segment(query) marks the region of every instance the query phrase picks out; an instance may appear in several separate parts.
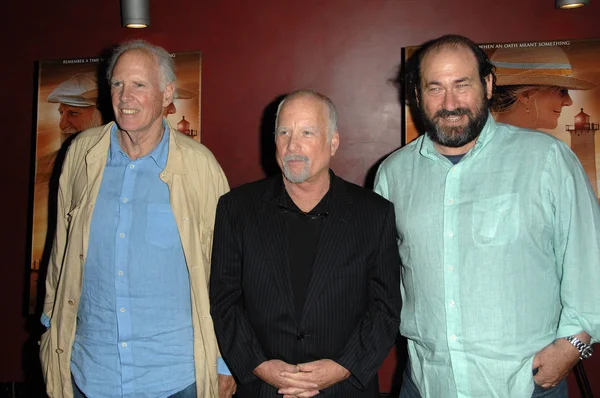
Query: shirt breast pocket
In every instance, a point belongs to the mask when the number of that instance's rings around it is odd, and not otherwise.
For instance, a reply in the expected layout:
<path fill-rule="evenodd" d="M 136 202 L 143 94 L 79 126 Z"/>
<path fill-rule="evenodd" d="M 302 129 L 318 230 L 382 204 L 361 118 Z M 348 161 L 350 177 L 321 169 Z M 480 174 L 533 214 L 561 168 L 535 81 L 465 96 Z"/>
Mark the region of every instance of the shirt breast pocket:
<path fill-rule="evenodd" d="M 171 208 L 169 204 L 148 204 L 147 209 L 147 215 L 145 237 L 146 241 L 150 244 L 165 249 L 169 249 L 174 247 L 179 244 L 180 239 L 176 222 Z"/>
<path fill-rule="evenodd" d="M 487 198 L 473 203 L 472 224 L 472 235 L 476 244 L 483 245 L 505 245 L 511 243 L 516 240 L 519 234 L 520 217 L 519 196 L 516 192 Z"/>

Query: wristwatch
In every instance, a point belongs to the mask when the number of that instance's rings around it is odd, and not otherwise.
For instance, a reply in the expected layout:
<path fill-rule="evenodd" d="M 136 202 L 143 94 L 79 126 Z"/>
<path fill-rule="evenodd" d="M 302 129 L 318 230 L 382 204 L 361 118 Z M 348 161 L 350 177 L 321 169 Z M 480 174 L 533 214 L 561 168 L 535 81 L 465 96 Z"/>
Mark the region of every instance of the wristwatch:
<path fill-rule="evenodd" d="M 578 339 L 577 337 L 573 336 L 569 336 L 564 338 L 571 343 L 579 352 L 580 354 L 579 359 L 586 359 L 592 356 L 593 350 L 592 346 L 591 344 L 587 344 Z"/>

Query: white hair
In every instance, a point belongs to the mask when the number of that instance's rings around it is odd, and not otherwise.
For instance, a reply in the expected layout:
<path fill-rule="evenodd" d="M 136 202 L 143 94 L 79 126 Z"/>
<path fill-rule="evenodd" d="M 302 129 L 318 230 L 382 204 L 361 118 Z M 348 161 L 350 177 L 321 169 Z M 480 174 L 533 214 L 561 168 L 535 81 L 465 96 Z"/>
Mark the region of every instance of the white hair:
<path fill-rule="evenodd" d="M 280 112 L 286 102 L 291 99 L 302 96 L 307 96 L 312 97 L 327 105 L 328 111 L 328 118 L 327 141 L 330 142 L 335 131 L 337 131 L 337 125 L 338 117 L 337 110 L 330 98 L 312 89 L 299 89 L 293 91 L 284 97 L 283 100 L 279 103 L 276 114 L 275 127 L 277 129 Z"/>
<path fill-rule="evenodd" d="M 160 70 L 160 88 L 163 92 L 168 84 L 176 81 L 175 66 L 174 62 L 171 56 L 164 48 L 150 44 L 150 43 L 144 40 L 134 40 L 120 44 L 117 48 L 116 48 L 108 62 L 106 76 L 109 82 L 111 81 L 114 68 L 120 56 L 129 51 L 140 51 L 152 56 L 156 61 Z"/>

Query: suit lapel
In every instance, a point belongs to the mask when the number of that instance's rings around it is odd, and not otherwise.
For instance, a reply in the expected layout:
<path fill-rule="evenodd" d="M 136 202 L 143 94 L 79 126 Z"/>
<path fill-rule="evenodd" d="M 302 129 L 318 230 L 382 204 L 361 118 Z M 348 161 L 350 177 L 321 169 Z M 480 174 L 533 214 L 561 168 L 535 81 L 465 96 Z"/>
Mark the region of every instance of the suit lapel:
<path fill-rule="evenodd" d="M 281 177 L 280 175 L 271 179 L 269 186 L 262 196 L 260 214 L 258 214 L 258 227 L 265 256 L 265 260 L 273 272 L 276 284 L 291 314 L 295 314 L 295 309 L 292 294 L 292 288 L 290 280 L 289 259 L 289 244 L 287 234 L 285 221 L 282 213 L 278 208 L 278 202 L 281 191 Z"/>
<path fill-rule="evenodd" d="M 301 322 L 316 300 L 338 262 L 338 255 L 345 242 L 350 221 L 352 214 L 352 201 L 343 181 L 334 175 L 330 201 L 328 205 L 328 216 L 324 220 L 322 226 L 313 268 L 311 280 L 308 289 L 305 304 L 302 311 Z"/>

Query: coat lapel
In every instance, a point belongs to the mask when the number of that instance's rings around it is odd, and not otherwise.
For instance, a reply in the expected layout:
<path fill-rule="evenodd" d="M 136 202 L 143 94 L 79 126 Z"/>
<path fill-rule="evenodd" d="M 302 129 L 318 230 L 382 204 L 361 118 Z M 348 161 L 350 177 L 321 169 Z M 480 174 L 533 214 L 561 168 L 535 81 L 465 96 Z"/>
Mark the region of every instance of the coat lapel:
<path fill-rule="evenodd" d="M 343 180 L 334 175 L 330 201 L 328 205 L 328 215 L 325 219 L 322 225 L 310 283 L 308 289 L 305 304 L 302 311 L 301 322 L 316 300 L 338 262 L 338 253 L 347 240 L 347 234 L 348 228 L 352 214 L 352 200 L 346 188 Z"/>
<path fill-rule="evenodd" d="M 290 313 L 295 314 L 295 309 L 292 294 L 292 288 L 290 279 L 289 260 L 289 244 L 287 236 L 285 221 L 282 212 L 278 210 L 279 197 L 281 190 L 281 177 L 280 175 L 271 179 L 269 186 L 262 196 L 261 210 L 258 216 L 258 227 L 265 256 L 265 260 L 273 271 L 276 284 L 282 295 Z"/>

